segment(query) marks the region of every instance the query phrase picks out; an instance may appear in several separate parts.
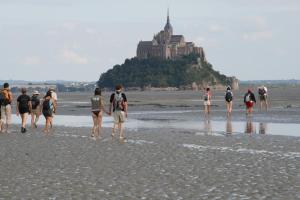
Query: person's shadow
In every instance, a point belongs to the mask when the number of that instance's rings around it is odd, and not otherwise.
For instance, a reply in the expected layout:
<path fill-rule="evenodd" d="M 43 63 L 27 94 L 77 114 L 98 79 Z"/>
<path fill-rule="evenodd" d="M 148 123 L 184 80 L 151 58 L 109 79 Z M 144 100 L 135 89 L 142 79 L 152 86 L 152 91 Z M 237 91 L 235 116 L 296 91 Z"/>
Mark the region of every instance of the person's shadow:
<path fill-rule="evenodd" d="M 212 134 L 212 127 L 210 117 L 206 117 L 204 120 L 204 133 L 207 134 Z"/>

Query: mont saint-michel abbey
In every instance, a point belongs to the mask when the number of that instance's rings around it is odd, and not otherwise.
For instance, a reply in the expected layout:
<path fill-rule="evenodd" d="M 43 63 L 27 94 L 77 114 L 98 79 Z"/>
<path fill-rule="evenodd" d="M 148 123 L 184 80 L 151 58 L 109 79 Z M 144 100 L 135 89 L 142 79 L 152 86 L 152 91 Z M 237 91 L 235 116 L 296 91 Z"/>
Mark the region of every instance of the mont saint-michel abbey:
<path fill-rule="evenodd" d="M 156 57 L 164 59 L 175 59 L 179 58 L 184 55 L 187 55 L 193 53 L 198 55 L 205 60 L 205 56 L 204 51 L 202 47 L 198 47 L 192 42 L 186 42 L 183 35 L 173 35 L 173 29 L 170 23 L 169 12 L 168 12 L 166 25 L 163 30 L 158 33 L 153 37 L 152 41 L 140 41 L 137 47 L 137 57 L 141 59 L 152 57 Z"/>

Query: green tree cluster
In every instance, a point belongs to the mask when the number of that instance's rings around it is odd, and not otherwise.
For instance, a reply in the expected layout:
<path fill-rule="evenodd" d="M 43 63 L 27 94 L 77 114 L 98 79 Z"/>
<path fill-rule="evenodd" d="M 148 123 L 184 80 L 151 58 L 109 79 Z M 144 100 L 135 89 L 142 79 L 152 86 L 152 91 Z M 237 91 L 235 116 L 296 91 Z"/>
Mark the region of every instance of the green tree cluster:
<path fill-rule="evenodd" d="M 142 88 L 147 86 L 156 87 L 178 87 L 190 85 L 191 83 L 196 82 L 197 84 L 206 83 L 213 85 L 218 84 L 227 84 L 227 77 L 214 70 L 213 69 L 212 65 L 200 58 L 198 55 L 190 54 L 179 59 L 173 60 L 164 60 L 157 58 L 140 59 L 136 58 L 126 59 L 123 65 L 116 65 L 111 69 L 101 75 L 98 82 L 98 86 L 102 88 L 113 88 L 116 84 L 121 84 L 125 87 L 140 87 Z"/>

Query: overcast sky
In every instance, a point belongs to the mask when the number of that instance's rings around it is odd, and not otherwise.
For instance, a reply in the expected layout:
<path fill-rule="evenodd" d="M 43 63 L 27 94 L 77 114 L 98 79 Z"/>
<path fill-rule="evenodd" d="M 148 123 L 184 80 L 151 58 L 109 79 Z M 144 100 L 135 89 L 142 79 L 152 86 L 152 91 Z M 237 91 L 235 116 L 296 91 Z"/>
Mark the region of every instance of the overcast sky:
<path fill-rule="evenodd" d="M 300 0 L 175 0 L 69 0 L 0 0 L 0 79 L 39 80 L 67 80 L 90 81 L 98 80 L 100 74 L 111 68 L 116 64 L 122 64 L 126 58 L 135 57 L 137 44 L 141 40 L 151 40 L 154 34 L 162 30 L 166 22 L 167 8 L 170 7 L 170 17 L 174 34 L 181 34 L 185 36 L 186 41 L 191 41 L 204 48 L 208 61 L 213 65 L 215 69 L 226 75 L 235 76 L 241 80 L 280 79 L 300 79 L 299 39 L 300 33 Z"/>

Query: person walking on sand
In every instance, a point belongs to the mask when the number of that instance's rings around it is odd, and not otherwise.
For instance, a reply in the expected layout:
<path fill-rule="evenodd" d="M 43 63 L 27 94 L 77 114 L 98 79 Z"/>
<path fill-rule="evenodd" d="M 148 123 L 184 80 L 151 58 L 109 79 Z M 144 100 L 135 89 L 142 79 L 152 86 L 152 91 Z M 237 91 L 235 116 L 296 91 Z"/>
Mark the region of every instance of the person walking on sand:
<path fill-rule="evenodd" d="M 255 96 L 253 92 L 252 93 L 251 89 L 248 89 L 247 93 L 244 96 L 244 102 L 246 106 L 246 113 L 247 115 L 251 115 L 253 111 L 253 107 L 256 102 Z"/>
<path fill-rule="evenodd" d="M 12 108 L 11 103 L 12 105 L 13 96 L 9 88 L 9 84 L 8 83 L 4 83 L 3 88 L 1 91 L 1 100 L 1 131 L 4 132 L 9 133 L 10 131 L 9 129 L 11 124 L 12 112 Z"/>
<path fill-rule="evenodd" d="M 56 93 L 54 88 L 49 88 L 49 90 L 47 90 L 51 93 L 51 97 L 53 102 L 53 108 L 52 119 L 50 123 L 50 128 L 52 128 L 53 124 L 53 119 L 54 115 L 56 112 L 57 102 L 58 98 L 57 97 L 57 93 Z"/>
<path fill-rule="evenodd" d="M 100 138 L 101 138 L 101 134 L 102 122 L 103 111 L 106 112 L 104 109 L 104 102 L 102 97 L 100 88 L 96 88 L 94 92 L 94 96 L 92 97 L 91 98 L 91 107 L 93 122 L 92 135 L 90 136 L 96 140 Z"/>
<path fill-rule="evenodd" d="M 53 102 L 53 100 L 51 96 L 51 92 L 49 91 L 48 91 L 45 96 L 42 104 L 41 110 L 46 120 L 44 131 L 45 134 L 49 133 L 50 126 L 52 122 L 53 112 L 55 106 Z"/>
<path fill-rule="evenodd" d="M 227 110 L 227 117 L 231 116 L 232 111 L 233 99 L 233 92 L 232 94 L 231 88 L 232 87 L 228 86 L 225 93 L 225 98 Z"/>
<path fill-rule="evenodd" d="M 268 90 L 267 92 L 267 86 L 266 88 L 263 84 L 262 86 L 258 88 L 258 93 L 260 101 L 260 109 L 261 111 L 264 106 L 266 111 L 268 110 L 268 104 L 267 100 L 268 96 L 267 94 Z"/>
<path fill-rule="evenodd" d="M 209 87 L 208 86 L 204 92 L 203 98 L 204 102 L 205 115 L 209 115 L 211 112 L 211 99 L 212 95 Z"/>
<path fill-rule="evenodd" d="M 37 123 L 39 119 L 40 114 L 41 114 L 40 110 L 41 110 L 40 100 L 39 97 L 39 93 L 38 91 L 34 91 L 32 96 L 31 99 L 31 104 L 32 108 L 31 113 L 31 127 L 37 128 Z"/>
<path fill-rule="evenodd" d="M 121 85 L 117 85 L 115 88 L 115 92 L 111 94 L 110 99 L 110 105 L 108 114 L 111 115 L 111 114 L 113 110 L 114 126 L 113 124 L 112 137 L 116 136 L 115 135 L 116 128 L 117 129 L 119 129 L 119 132 L 120 140 L 124 140 L 125 139 L 124 132 L 124 126 L 125 118 L 127 118 L 127 114 L 128 108 L 127 99 L 126 95 L 122 92 L 122 87 Z"/>
<path fill-rule="evenodd" d="M 25 133 L 26 132 L 26 128 L 27 116 L 29 114 L 31 110 L 31 102 L 30 95 L 29 97 L 26 93 L 26 88 L 22 88 L 21 91 L 22 94 L 19 97 L 18 95 L 17 101 L 16 112 L 17 116 L 21 116 L 22 123 L 21 128 L 21 133 Z"/>

